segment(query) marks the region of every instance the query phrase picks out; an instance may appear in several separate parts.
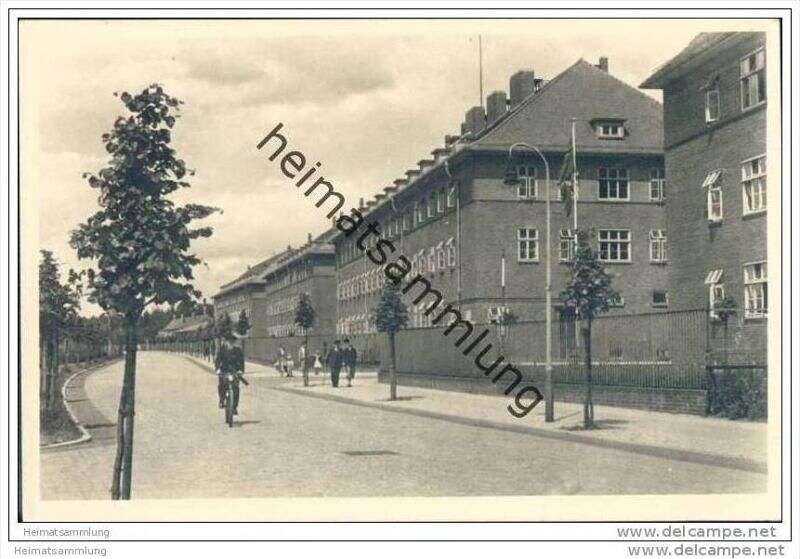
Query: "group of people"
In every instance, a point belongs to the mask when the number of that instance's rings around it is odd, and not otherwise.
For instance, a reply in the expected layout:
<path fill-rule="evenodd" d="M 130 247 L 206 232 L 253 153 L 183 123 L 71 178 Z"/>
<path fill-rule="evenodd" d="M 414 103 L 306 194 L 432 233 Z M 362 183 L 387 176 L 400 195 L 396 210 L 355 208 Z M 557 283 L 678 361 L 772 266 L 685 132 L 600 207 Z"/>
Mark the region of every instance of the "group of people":
<path fill-rule="evenodd" d="M 348 386 L 352 386 L 355 375 L 357 359 L 357 351 L 346 337 L 343 341 L 335 340 L 331 348 L 325 341 L 321 352 L 314 353 L 311 357 L 313 361 L 308 358 L 308 352 L 305 344 L 301 344 L 297 353 L 297 359 L 301 367 L 309 359 L 311 369 L 317 375 L 325 371 L 330 372 L 332 387 L 338 387 L 342 369 L 346 371 Z M 276 365 L 280 373 L 288 377 L 293 377 L 295 363 L 293 355 L 282 346 L 279 347 Z"/>

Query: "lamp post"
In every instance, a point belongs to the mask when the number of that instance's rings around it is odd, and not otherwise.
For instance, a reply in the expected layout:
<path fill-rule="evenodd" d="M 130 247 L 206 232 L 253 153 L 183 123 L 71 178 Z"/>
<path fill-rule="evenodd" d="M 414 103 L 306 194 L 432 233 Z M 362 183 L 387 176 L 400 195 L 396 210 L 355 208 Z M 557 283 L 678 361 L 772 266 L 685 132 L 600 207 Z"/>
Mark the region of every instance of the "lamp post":
<path fill-rule="evenodd" d="M 552 363 L 552 299 L 551 286 L 552 282 L 551 263 L 551 204 L 550 173 L 548 161 L 538 148 L 524 142 L 516 142 L 508 148 L 508 168 L 503 182 L 508 185 L 518 184 L 519 179 L 512 163 L 513 149 L 518 148 L 526 148 L 536 153 L 541 159 L 545 168 L 546 242 L 545 258 L 546 262 L 546 282 L 545 286 L 546 324 L 545 388 L 545 422 L 554 422 Z"/>

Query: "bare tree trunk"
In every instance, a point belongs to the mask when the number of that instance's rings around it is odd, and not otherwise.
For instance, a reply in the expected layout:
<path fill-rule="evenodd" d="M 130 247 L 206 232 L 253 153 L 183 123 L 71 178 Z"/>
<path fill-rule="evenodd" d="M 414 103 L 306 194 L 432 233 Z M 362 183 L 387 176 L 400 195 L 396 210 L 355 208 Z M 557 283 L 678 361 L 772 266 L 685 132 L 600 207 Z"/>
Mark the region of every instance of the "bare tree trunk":
<path fill-rule="evenodd" d="M 302 370 L 304 386 L 309 386 L 308 356 L 309 354 L 309 343 L 308 345 L 309 337 L 307 333 L 305 336 L 305 347 L 302 366 L 303 366 L 303 372 Z"/>
<path fill-rule="evenodd" d="M 584 428 L 587 429 L 594 427 L 593 405 L 592 398 L 592 368 L 591 329 L 592 323 L 591 319 L 587 319 L 587 325 L 583 330 L 585 349 L 585 388 L 584 411 Z"/>
<path fill-rule="evenodd" d="M 390 361 L 390 400 L 395 401 L 397 398 L 397 386 L 396 363 L 395 340 L 395 333 L 390 331 L 388 335 L 389 339 Z"/>
<path fill-rule="evenodd" d="M 117 438 L 117 446 L 112 483 L 112 498 L 128 500 L 131 498 L 131 489 L 133 454 L 136 358 L 137 346 L 136 333 L 137 317 L 127 317 L 125 323 L 125 369 L 118 413 Z"/>

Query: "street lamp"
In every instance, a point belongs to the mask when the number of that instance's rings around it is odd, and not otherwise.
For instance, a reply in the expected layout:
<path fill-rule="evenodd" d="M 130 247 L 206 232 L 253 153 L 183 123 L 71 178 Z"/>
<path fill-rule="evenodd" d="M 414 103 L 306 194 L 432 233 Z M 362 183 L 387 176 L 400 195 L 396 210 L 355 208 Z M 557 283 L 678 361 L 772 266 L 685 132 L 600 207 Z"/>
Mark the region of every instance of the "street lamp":
<path fill-rule="evenodd" d="M 552 359 L 552 302 L 551 285 L 552 281 L 551 266 L 551 203 L 550 174 L 548 161 L 538 148 L 524 142 L 516 142 L 508 148 L 508 166 L 505 173 L 504 181 L 505 185 L 517 185 L 519 181 L 513 162 L 512 156 L 514 148 L 526 148 L 536 153 L 544 163 L 546 179 L 545 192 L 546 214 L 546 282 L 545 291 L 546 317 L 546 347 L 545 370 L 545 422 L 554 422 L 553 397 Z"/>

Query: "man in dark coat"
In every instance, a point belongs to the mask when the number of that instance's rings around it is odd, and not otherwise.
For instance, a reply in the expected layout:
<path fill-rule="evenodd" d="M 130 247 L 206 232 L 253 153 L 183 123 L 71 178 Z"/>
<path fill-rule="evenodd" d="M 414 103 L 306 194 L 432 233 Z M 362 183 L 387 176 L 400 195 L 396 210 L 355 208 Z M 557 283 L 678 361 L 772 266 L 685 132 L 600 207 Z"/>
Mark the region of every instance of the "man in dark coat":
<path fill-rule="evenodd" d="M 335 340 L 333 346 L 328 355 L 327 361 L 331 371 L 331 380 L 333 388 L 338 386 L 340 372 L 343 362 L 343 354 L 339 340 Z"/>
<path fill-rule="evenodd" d="M 355 375 L 357 356 L 357 351 L 350 343 L 349 339 L 345 339 L 344 342 L 343 356 L 344 365 L 347 369 L 347 375 L 348 387 L 352 386 L 352 382 Z"/>
<path fill-rule="evenodd" d="M 240 380 L 247 385 L 247 381 L 243 378 L 244 362 L 244 355 L 242 351 L 238 346 L 234 346 L 231 339 L 223 338 L 220 349 L 217 353 L 215 363 L 215 367 L 218 377 L 218 386 L 219 408 L 225 408 L 226 375 L 233 374 L 234 378 L 232 385 L 234 410 L 234 414 L 238 414 L 239 392 L 239 382 Z"/>

